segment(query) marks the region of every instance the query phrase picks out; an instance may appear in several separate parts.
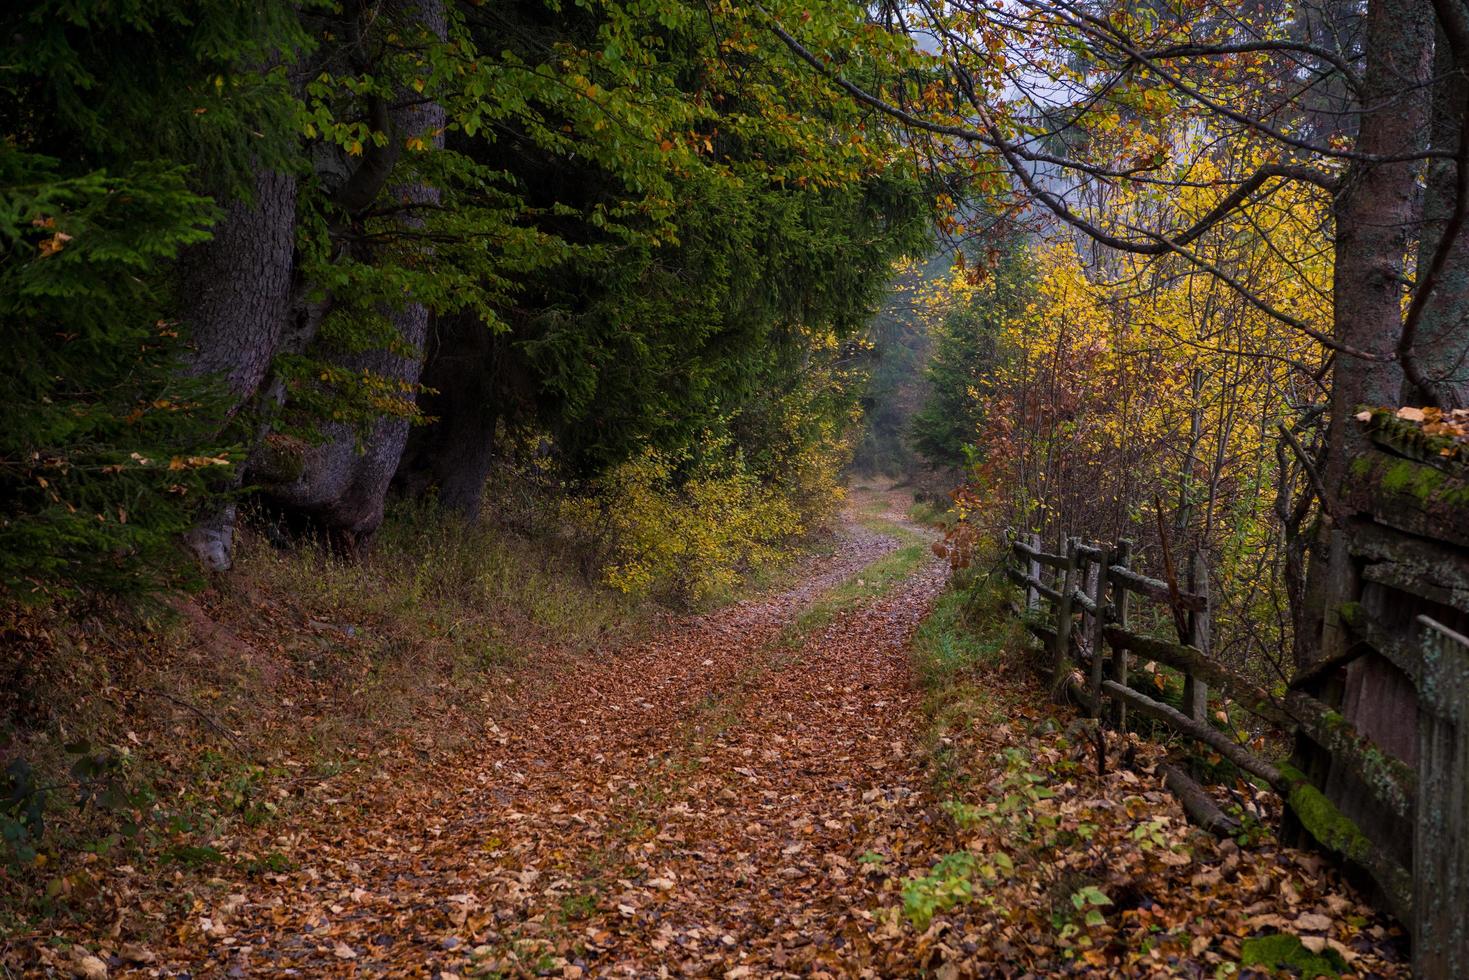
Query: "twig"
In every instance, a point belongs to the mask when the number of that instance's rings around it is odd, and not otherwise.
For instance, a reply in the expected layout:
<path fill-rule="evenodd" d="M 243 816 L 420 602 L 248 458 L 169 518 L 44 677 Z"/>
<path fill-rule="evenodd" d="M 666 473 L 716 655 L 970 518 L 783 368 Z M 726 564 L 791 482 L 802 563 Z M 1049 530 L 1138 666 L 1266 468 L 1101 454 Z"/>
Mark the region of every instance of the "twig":
<path fill-rule="evenodd" d="M 211 716 L 197 706 L 186 700 L 158 689 L 124 688 L 130 693 L 142 695 L 152 695 L 166 700 L 191 712 L 211 728 L 231 741 L 242 750 L 247 747 L 239 736 L 222 725 Z"/>
<path fill-rule="evenodd" d="M 1327 515 L 1334 520 L 1338 517 L 1338 512 L 1313 461 L 1293 432 L 1282 423 L 1277 426 L 1300 461 Z"/>

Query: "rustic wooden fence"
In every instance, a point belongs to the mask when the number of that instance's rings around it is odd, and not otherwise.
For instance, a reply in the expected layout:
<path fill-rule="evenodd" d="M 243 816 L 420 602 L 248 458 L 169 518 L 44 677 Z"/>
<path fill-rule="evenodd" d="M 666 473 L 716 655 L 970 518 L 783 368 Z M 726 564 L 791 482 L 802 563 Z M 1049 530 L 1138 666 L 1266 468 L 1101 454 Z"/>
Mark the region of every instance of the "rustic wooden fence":
<path fill-rule="evenodd" d="M 1135 570 L 1132 543 L 1096 544 L 1063 535 L 1055 551 L 1045 550 L 1036 534 L 1007 535 L 1006 576 L 1022 589 L 1025 625 L 1043 642 L 1054 691 L 1071 697 L 1102 725 L 1125 731 L 1129 712 L 1140 713 L 1202 743 L 1281 794 L 1298 825 L 1321 846 L 1370 879 L 1386 905 L 1412 932 L 1416 974 L 1425 977 L 1469 977 L 1469 639 L 1427 616 L 1417 616 L 1413 631 L 1398 639 L 1378 631 L 1370 649 L 1358 640 L 1342 657 L 1342 662 L 1378 650 L 1400 664 L 1416 690 L 1416 757 L 1407 761 L 1366 735 L 1302 676 L 1279 697 L 1209 657 L 1209 598 L 1202 560 L 1194 555 L 1185 570 L 1187 589 L 1170 567 L 1161 580 Z M 1341 810 L 1320 772 L 1309 777 L 1289 762 L 1267 759 L 1241 743 L 1209 715 L 1210 688 L 1287 734 L 1325 754 L 1334 781 L 1347 781 L 1370 797 L 1371 811 L 1389 818 L 1360 822 Z M 1169 766 L 1164 778 L 1196 822 L 1217 833 L 1231 833 L 1238 827 L 1187 774 Z M 1178 707 L 1131 683 L 1131 659 L 1170 666 L 1185 679 Z M 1139 631 L 1139 619 L 1173 626 L 1174 637 Z M 1155 616 L 1139 618 L 1140 602 L 1152 603 Z M 1369 618 L 1357 616 L 1357 630 L 1370 631 Z"/>

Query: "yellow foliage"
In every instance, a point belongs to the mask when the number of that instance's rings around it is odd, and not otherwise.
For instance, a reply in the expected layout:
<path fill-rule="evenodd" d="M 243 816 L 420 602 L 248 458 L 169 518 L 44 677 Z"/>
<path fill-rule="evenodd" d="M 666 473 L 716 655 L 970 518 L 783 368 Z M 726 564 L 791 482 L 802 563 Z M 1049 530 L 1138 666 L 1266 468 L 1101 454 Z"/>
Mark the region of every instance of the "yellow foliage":
<path fill-rule="evenodd" d="M 1218 278 L 1177 256 L 1098 255 L 1068 236 L 1035 245 L 1034 301 L 1000 326 L 1001 363 L 975 392 L 986 406 L 986 420 L 977 436 L 980 485 L 1019 499 L 1008 519 L 1027 526 L 1083 531 L 1103 538 L 1158 531 L 1160 504 L 1177 550 L 1201 546 L 1209 555 L 1219 591 L 1266 602 L 1266 594 L 1250 587 L 1280 533 L 1275 515 L 1279 430 L 1322 401 L 1322 349 L 1309 335 L 1285 324 Z M 1246 208 L 1201 238 L 1194 249 L 1227 273 L 1250 282 L 1255 299 L 1300 321 L 1329 329 L 1332 256 L 1319 234 L 1327 205 L 1312 189 L 1283 184 L 1263 203 Z M 1112 230 L 1144 225 L 1156 202 L 1119 190 L 1098 213 Z M 1192 221 L 1215 204 L 1214 171 L 1205 161 L 1194 165 L 1201 187 L 1174 189 L 1171 205 Z M 1222 602 L 1219 620 L 1244 610 Z"/>
<path fill-rule="evenodd" d="M 694 604 L 733 589 L 750 570 L 782 560 L 808 526 L 797 503 L 808 496 L 839 499 L 834 468 L 817 464 L 810 470 L 799 468 L 794 483 L 781 486 L 765 485 L 746 465 L 743 458 L 726 440 L 706 440 L 696 461 L 650 449 L 597 480 L 595 494 L 564 503 L 562 517 L 586 535 L 601 543 L 605 554 L 602 571 L 604 582 L 631 595 L 660 594 Z"/>

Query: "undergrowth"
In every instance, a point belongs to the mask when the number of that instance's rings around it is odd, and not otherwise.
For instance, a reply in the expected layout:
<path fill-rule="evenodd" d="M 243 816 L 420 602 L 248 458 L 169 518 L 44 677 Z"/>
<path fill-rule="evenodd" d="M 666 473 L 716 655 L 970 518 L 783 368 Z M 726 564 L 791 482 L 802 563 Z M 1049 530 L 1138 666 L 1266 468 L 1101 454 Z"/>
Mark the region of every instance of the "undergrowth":
<path fill-rule="evenodd" d="M 988 723 L 1003 713 L 987 675 L 1000 667 L 1007 651 L 1019 649 L 1023 638 L 1019 624 L 1005 607 L 1004 586 L 997 578 L 962 572 L 937 600 L 913 638 L 911 657 L 916 677 L 925 695 L 925 717 L 929 720 L 924 740 L 932 763 L 935 780 L 941 789 L 960 777 L 952 736 L 974 726 Z"/>
<path fill-rule="evenodd" d="M 235 570 L 202 591 L 143 608 L 91 600 L 0 608 L 0 631 L 9 652 L 0 673 L 0 832 L 0 932 L 25 931 L 27 923 L 83 916 L 108 867 L 206 873 L 223 862 L 254 861 L 269 871 L 269 856 L 235 856 L 222 844 L 236 828 L 287 821 L 322 788 L 361 778 L 405 778 L 436 755 L 471 745 L 498 714 L 534 706 L 538 689 L 560 665 L 596 649 L 632 640 L 653 622 L 658 609 L 589 579 L 574 545 L 553 532 L 525 534 L 488 521 L 467 525 L 421 506 L 403 505 L 390 514 L 370 553 L 351 561 L 308 547 L 276 548 L 259 532 L 242 536 Z"/>

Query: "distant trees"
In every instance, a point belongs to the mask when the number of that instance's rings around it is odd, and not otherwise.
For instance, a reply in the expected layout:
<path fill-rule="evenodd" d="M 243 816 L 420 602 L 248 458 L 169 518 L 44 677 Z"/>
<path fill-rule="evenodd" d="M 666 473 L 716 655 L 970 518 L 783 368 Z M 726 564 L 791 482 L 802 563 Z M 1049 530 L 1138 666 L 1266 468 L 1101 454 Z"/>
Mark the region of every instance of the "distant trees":
<path fill-rule="evenodd" d="M 567 480 L 592 481 L 652 446 L 673 456 L 731 438 L 757 480 L 794 487 L 800 454 L 849 426 L 857 390 L 841 352 L 883 287 L 891 259 L 922 244 L 930 198 L 911 157 L 881 113 L 830 98 L 749 8 L 618 0 L 578 6 L 531 0 L 485 5 L 439 0 L 355 0 L 337 7 L 163 0 L 123 8 L 96 0 L 59 9 L 39 0 L 0 13 L 3 220 L 0 297 L 21 367 L 5 381 L 0 459 L 0 571 L 8 589 L 47 589 L 90 582 L 143 585 L 172 579 L 180 565 L 164 557 L 181 529 L 210 567 L 228 566 L 237 497 L 247 491 L 342 548 L 354 548 L 379 526 L 390 484 L 474 516 L 492 457 L 539 436 Z M 861 32 L 863 7 L 838 3 L 824 14 Z M 886 71 L 882 45 L 862 55 L 859 73 L 873 81 Z"/>
<path fill-rule="evenodd" d="M 1005 330 L 1021 317 L 1035 299 L 1037 284 L 1028 242 L 1021 236 L 1001 238 L 993 251 L 961 265 L 953 274 L 964 281 L 937 302 L 941 311 L 934 331 L 933 348 L 924 373 L 925 399 L 911 421 L 911 437 L 916 450 L 936 468 L 957 469 L 975 461 L 969 451 L 980 440 L 980 431 L 992 413 L 989 396 L 991 381 L 1002 366 L 1002 352 L 1006 343 Z"/>

